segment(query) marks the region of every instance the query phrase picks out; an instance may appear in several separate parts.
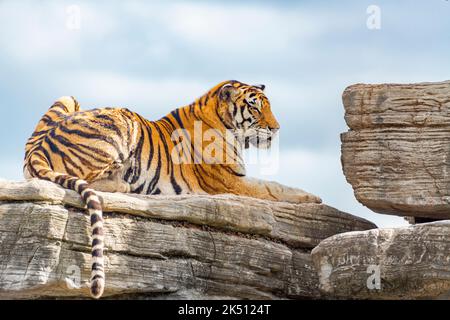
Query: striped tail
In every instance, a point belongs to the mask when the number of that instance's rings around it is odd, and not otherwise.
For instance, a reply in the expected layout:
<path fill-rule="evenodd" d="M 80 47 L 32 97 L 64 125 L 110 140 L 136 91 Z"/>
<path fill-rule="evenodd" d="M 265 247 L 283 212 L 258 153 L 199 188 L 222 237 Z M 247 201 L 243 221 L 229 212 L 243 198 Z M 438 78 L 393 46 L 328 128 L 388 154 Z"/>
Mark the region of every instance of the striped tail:
<path fill-rule="evenodd" d="M 104 252 L 104 238 L 102 210 L 101 203 L 95 191 L 88 187 L 88 183 L 81 179 L 67 175 L 54 172 L 48 168 L 48 164 L 44 163 L 43 159 L 39 155 L 35 158 L 32 154 L 30 158 L 33 163 L 32 171 L 37 173 L 36 177 L 56 183 L 67 189 L 73 190 L 80 194 L 86 204 L 90 218 L 92 233 L 92 242 L 91 253 L 92 257 L 91 264 L 91 269 L 90 290 L 92 297 L 97 299 L 101 297 L 104 291 L 105 284 L 104 261 L 103 250 Z M 40 166 L 38 162 L 43 162 Z"/>
<path fill-rule="evenodd" d="M 48 159 L 47 159 L 45 150 L 40 145 L 39 140 L 42 140 L 49 128 L 49 123 L 57 121 L 65 114 L 78 111 L 80 107 L 73 97 L 62 97 L 52 106 L 47 114 L 47 118 L 43 117 L 43 121 L 38 125 L 38 129 L 42 130 L 40 135 L 36 137 L 31 146 L 37 146 L 27 150 L 24 166 L 25 177 L 34 177 L 50 181 L 58 184 L 67 189 L 73 190 L 80 194 L 86 204 L 90 217 L 92 232 L 92 244 L 91 253 L 92 255 L 91 268 L 90 291 L 93 298 L 100 298 L 104 291 L 105 284 L 104 261 L 103 253 L 104 249 L 104 239 L 102 209 L 100 201 L 95 191 L 89 187 L 87 182 L 76 177 L 53 171 Z"/>

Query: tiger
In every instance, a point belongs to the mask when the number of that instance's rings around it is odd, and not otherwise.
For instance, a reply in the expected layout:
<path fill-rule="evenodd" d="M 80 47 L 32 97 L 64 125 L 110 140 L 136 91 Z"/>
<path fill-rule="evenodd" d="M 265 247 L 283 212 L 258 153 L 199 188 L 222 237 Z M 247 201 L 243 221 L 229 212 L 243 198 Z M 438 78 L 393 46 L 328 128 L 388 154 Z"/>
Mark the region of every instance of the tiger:
<path fill-rule="evenodd" d="M 91 297 L 98 299 L 103 295 L 105 286 L 104 239 L 102 206 L 97 191 L 131 193 L 153 195 L 210 194 L 233 194 L 267 200 L 297 203 L 321 203 L 321 198 L 300 189 L 282 185 L 276 182 L 247 177 L 241 151 L 252 145 L 258 148 L 270 148 L 272 140 L 280 127 L 272 112 L 270 103 L 264 92 L 265 85 L 250 85 L 234 80 L 219 83 L 191 104 L 175 109 L 157 121 L 151 121 L 126 108 L 104 108 L 81 111 L 78 101 L 72 96 L 60 97 L 50 108 L 40 120 L 26 144 L 23 172 L 26 179 L 34 178 L 47 180 L 78 193 L 85 203 L 90 218 L 92 242 L 91 247 L 91 275 L 89 284 Z M 220 137 L 227 137 L 225 154 L 231 161 L 213 162 L 211 154 L 203 157 L 201 153 L 212 146 L 219 147 L 217 137 L 207 145 L 200 145 L 191 138 L 200 122 L 202 135 L 212 131 Z"/>

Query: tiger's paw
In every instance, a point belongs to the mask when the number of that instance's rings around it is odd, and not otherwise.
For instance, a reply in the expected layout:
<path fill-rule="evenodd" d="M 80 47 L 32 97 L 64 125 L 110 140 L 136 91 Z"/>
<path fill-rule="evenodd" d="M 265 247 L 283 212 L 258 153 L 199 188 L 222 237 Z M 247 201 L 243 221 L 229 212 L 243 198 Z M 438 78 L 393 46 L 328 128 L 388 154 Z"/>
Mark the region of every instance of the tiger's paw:
<path fill-rule="evenodd" d="M 310 203 L 321 204 L 323 200 L 319 197 L 315 195 L 305 192 L 301 192 L 303 193 L 298 193 L 289 195 L 285 195 L 281 201 L 284 201 L 292 203 L 301 204 Z"/>
<path fill-rule="evenodd" d="M 299 197 L 300 203 L 313 203 L 320 204 L 322 203 L 322 199 L 319 197 L 315 195 L 307 193 L 303 194 L 305 195 L 300 195 Z"/>

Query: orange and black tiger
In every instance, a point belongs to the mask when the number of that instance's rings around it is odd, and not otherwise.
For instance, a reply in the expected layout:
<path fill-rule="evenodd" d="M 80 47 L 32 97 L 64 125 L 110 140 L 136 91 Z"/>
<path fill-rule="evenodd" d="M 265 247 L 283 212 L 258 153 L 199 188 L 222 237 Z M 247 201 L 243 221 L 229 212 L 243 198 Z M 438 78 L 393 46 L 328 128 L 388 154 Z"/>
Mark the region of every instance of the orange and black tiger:
<path fill-rule="evenodd" d="M 90 288 L 93 297 L 98 298 L 103 294 L 105 284 L 104 237 L 102 209 L 96 191 L 125 192 L 154 195 L 159 194 L 218 194 L 229 193 L 276 201 L 321 203 L 320 198 L 296 188 L 292 188 L 273 182 L 246 177 L 241 150 L 251 144 L 260 148 L 268 148 L 279 125 L 272 112 L 270 104 L 263 91 L 264 85 L 251 86 L 237 81 L 226 81 L 219 84 L 189 105 L 176 109 L 158 121 L 149 121 L 136 113 L 124 108 L 107 108 L 82 111 L 74 97 L 61 97 L 43 116 L 25 147 L 24 175 L 27 179 L 36 178 L 48 180 L 79 193 L 86 203 L 92 226 L 92 268 Z"/>

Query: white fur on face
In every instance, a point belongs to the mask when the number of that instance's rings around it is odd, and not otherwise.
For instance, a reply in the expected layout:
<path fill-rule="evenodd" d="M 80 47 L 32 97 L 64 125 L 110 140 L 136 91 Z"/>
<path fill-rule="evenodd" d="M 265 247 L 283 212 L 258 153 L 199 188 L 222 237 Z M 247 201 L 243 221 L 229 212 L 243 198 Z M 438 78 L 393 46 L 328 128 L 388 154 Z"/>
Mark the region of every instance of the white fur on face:
<path fill-rule="evenodd" d="M 243 120 L 242 112 L 241 108 L 236 107 L 238 108 L 235 116 L 235 120 L 237 124 L 242 124 Z"/>

